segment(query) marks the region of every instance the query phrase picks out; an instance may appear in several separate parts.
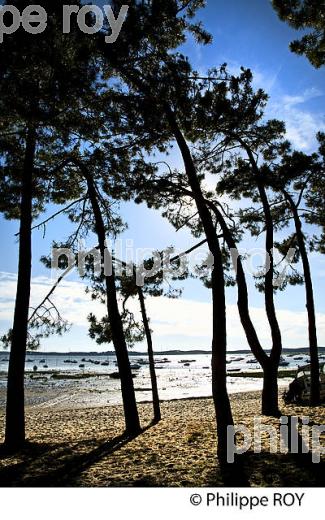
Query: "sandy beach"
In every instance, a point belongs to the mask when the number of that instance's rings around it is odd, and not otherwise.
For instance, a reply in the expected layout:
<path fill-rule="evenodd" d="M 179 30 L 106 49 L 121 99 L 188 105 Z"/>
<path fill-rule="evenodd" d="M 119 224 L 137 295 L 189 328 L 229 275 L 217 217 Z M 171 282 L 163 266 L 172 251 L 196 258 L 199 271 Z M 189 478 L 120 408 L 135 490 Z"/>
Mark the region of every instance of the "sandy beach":
<path fill-rule="evenodd" d="M 139 404 L 143 433 L 134 439 L 128 439 L 123 434 L 124 424 L 121 406 L 74 407 L 71 399 L 52 401 L 28 406 L 26 417 L 29 446 L 15 457 L 0 453 L 0 486 L 175 486 L 179 487 L 240 485 L 259 486 L 319 486 L 325 483 L 324 459 L 318 464 L 312 464 L 309 455 L 272 454 L 268 453 L 268 435 L 262 437 L 262 453 L 254 453 L 250 449 L 241 459 L 241 471 L 229 476 L 218 466 L 216 456 L 216 439 L 213 404 L 210 398 L 162 401 L 162 419 L 159 424 L 151 425 L 152 413 L 152 403 Z M 231 395 L 235 424 L 243 424 L 252 430 L 254 417 L 260 415 L 260 396 L 257 391 Z M 308 416 L 311 424 L 325 424 L 325 407 L 290 406 L 281 406 L 283 415 Z M 262 417 L 263 424 L 273 424 L 279 431 L 279 419 Z M 0 440 L 3 441 L 4 411 L 2 407 L 0 414 L 1 425 Z"/>

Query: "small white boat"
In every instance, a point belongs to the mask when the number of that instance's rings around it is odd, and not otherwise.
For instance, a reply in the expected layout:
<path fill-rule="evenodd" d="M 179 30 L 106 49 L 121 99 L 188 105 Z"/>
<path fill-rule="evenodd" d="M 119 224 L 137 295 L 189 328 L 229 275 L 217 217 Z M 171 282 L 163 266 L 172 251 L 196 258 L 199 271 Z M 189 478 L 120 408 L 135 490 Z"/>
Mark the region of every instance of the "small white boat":
<path fill-rule="evenodd" d="M 279 362 L 279 366 L 282 367 L 287 366 L 289 365 L 289 361 L 287 361 L 282 357 L 281 357 Z"/>

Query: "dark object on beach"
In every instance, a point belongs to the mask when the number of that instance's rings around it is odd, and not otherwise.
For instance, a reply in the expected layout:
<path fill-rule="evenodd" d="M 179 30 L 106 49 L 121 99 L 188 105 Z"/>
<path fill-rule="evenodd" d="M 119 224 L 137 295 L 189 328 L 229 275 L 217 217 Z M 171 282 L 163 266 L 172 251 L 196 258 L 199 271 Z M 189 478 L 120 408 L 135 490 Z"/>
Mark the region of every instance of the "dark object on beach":
<path fill-rule="evenodd" d="M 110 373 L 109 376 L 110 378 L 115 379 L 120 379 L 120 375 L 119 372 L 112 372 L 114 373 Z"/>
<path fill-rule="evenodd" d="M 254 359 L 249 359 L 245 362 L 251 364 L 257 363 L 258 362 Z"/>
<path fill-rule="evenodd" d="M 286 404 L 291 403 L 310 402 L 311 384 L 311 365 L 309 364 L 298 368 L 295 378 L 289 385 L 288 390 L 283 394 L 283 398 Z M 321 401 L 324 401 L 325 397 L 325 363 L 320 363 L 320 393 Z"/>
<path fill-rule="evenodd" d="M 34 365 L 33 367 L 33 371 L 36 372 L 38 369 L 37 365 Z"/>
<path fill-rule="evenodd" d="M 191 363 L 188 362 L 184 363 L 184 367 L 185 365 L 187 367 L 191 365 L 189 364 Z"/>
<path fill-rule="evenodd" d="M 288 391 L 284 392 L 283 397 L 285 403 L 287 404 L 295 402 L 301 402 L 302 400 L 302 395 L 304 387 L 304 383 L 300 380 L 296 378 L 289 385 Z"/>
<path fill-rule="evenodd" d="M 83 364 L 79 364 L 79 368 L 85 368 L 85 365 Z"/>
<path fill-rule="evenodd" d="M 81 362 L 85 362 L 88 361 L 84 358 L 82 358 Z"/>
<path fill-rule="evenodd" d="M 231 368 L 233 369 L 228 369 L 228 372 L 238 372 L 242 369 L 238 368 Z"/>
<path fill-rule="evenodd" d="M 101 366 L 109 366 L 110 362 L 109 364 L 109 361 L 105 361 L 101 363 Z"/>
<path fill-rule="evenodd" d="M 139 358 L 138 363 L 141 365 L 149 365 L 149 361 L 148 360 L 140 359 Z"/>
<path fill-rule="evenodd" d="M 38 362 L 41 364 L 46 362 L 46 360 L 44 359 L 42 359 Z"/>
<path fill-rule="evenodd" d="M 114 373 L 110 373 L 109 376 L 110 378 L 115 379 L 120 379 L 120 375 L 119 372 L 112 372 Z M 132 374 L 132 378 L 135 378 L 136 376 L 136 374 Z"/>
<path fill-rule="evenodd" d="M 48 367 L 48 365 L 44 364 L 46 365 L 42 365 L 44 366 L 42 367 L 47 369 Z"/>

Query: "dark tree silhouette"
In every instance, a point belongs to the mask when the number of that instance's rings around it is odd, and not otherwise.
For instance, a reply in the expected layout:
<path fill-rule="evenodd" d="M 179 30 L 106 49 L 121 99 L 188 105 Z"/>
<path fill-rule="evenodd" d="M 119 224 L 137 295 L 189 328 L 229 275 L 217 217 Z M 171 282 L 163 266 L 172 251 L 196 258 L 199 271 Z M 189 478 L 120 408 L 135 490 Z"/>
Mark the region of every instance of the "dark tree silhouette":
<path fill-rule="evenodd" d="M 310 401 L 311 405 L 317 405 L 320 401 L 319 360 L 314 295 L 311 271 L 308 252 L 308 239 L 304 231 L 304 221 L 311 217 L 306 205 L 309 190 L 322 174 L 323 168 L 322 163 L 318 154 L 307 155 L 301 152 L 292 151 L 289 144 L 283 143 L 283 152 L 277 163 L 270 168 L 268 175 L 270 187 L 275 191 L 282 194 L 287 207 L 294 224 L 294 234 L 282 243 L 282 251 L 285 255 L 289 247 L 295 246 L 302 264 L 303 272 L 303 279 L 306 296 L 306 306 L 308 318 L 308 330 L 311 373 L 311 390 Z"/>
<path fill-rule="evenodd" d="M 12 449 L 18 449 L 25 441 L 24 396 L 24 368 L 28 326 L 31 272 L 31 237 L 32 219 L 50 198 L 58 202 L 64 199 L 59 182 L 55 183 L 56 166 L 63 148 L 71 146 L 71 130 L 79 131 L 82 126 L 81 103 L 91 91 L 96 78 L 96 70 L 89 62 L 89 51 L 79 33 L 73 32 L 66 38 L 62 38 L 62 2 L 42 2 L 49 15 L 53 15 L 52 22 L 44 33 L 36 35 L 27 34 L 22 27 L 13 34 L 6 37 L 0 47 L 1 153 L 2 157 L 1 178 L 3 197 L 1 205 L 7 217 L 20 219 L 18 274 L 14 319 L 12 328 L 8 380 L 5 444 Z M 10 2 L 22 10 L 29 2 Z M 72 187 L 66 197 L 74 197 Z"/>
<path fill-rule="evenodd" d="M 93 214 L 95 232 L 98 239 L 98 245 L 102 261 L 108 256 L 109 269 L 110 273 L 104 273 L 104 277 L 106 293 L 106 303 L 111 332 L 117 360 L 121 383 L 121 389 L 125 416 L 126 430 L 130 435 L 137 435 L 141 429 L 137 407 L 132 375 L 121 315 L 118 307 L 117 290 L 114 265 L 106 241 L 106 228 L 102 212 L 99 201 L 100 197 L 98 188 L 92 172 L 84 160 L 75 159 L 75 163 L 78 167 L 87 184 L 87 191 Z"/>
<path fill-rule="evenodd" d="M 290 47 L 291 51 L 300 55 L 305 55 L 314 67 L 319 68 L 325 64 L 325 7 L 323 2 L 318 0 L 273 0 L 273 6 L 281 20 L 285 21 L 292 27 L 297 30 L 303 30 L 307 32 L 299 39 L 291 42 Z"/>

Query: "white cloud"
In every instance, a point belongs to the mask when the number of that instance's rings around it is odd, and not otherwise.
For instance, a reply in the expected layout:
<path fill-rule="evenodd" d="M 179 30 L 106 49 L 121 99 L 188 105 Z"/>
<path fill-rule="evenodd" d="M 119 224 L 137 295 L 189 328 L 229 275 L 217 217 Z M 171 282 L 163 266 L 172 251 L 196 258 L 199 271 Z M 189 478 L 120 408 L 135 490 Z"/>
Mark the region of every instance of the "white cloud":
<path fill-rule="evenodd" d="M 147 297 L 147 306 L 156 345 L 175 347 L 200 347 L 209 348 L 211 344 L 212 316 L 211 303 L 185 299 L 174 300 L 163 297 L 159 298 Z M 87 315 L 90 311 L 101 317 L 105 312 L 105 307 L 99 303 L 91 301 L 89 295 L 85 294 L 83 283 L 65 280 L 57 289 L 53 299 L 64 317 L 76 325 L 85 329 L 86 337 Z M 283 343 L 285 347 L 307 347 L 307 317 L 305 311 L 295 312 L 285 309 L 279 309 L 278 316 L 283 336 Z M 14 302 L 16 286 L 16 277 L 10 273 L 0 273 L 0 320 L 12 320 Z M 239 318 L 236 305 L 227 305 L 228 341 L 229 348 L 248 348 Z M 255 325 L 261 341 L 264 347 L 270 347 L 270 339 L 269 328 L 263 308 L 251 307 L 251 316 Z M 53 282 L 49 279 L 44 277 L 35 277 L 32 283 L 32 305 L 37 304 L 47 293 Z M 317 314 L 319 343 L 325 345 L 325 314 Z M 130 307 L 135 313 L 140 314 L 137 299 L 131 302 Z"/>
<path fill-rule="evenodd" d="M 325 123 L 324 116 L 315 114 L 302 105 L 313 99 L 323 96 L 323 92 L 315 88 L 310 88 L 300 94 L 294 95 L 283 95 L 272 100 L 267 110 L 268 117 L 269 116 L 284 120 L 286 124 L 287 137 L 295 147 L 306 152 L 310 151 L 314 151 L 316 144 L 315 136 L 318 131 L 325 130 Z"/>
<path fill-rule="evenodd" d="M 315 136 L 318 131 L 325 131 L 325 122 L 324 113 L 316 113 L 312 111 L 305 105 L 309 102 L 325 95 L 323 91 L 313 86 L 301 92 L 291 94 L 284 92 L 283 88 L 278 80 L 281 72 L 281 66 L 275 70 L 264 70 L 258 67 L 251 67 L 253 74 L 253 84 L 254 88 L 262 88 L 270 97 L 265 113 L 267 118 L 274 118 L 282 120 L 286 123 L 287 137 L 292 143 L 294 147 L 305 152 L 315 151 L 317 143 Z M 230 61 L 229 64 L 229 71 L 233 74 L 240 74 L 240 63 Z"/>
<path fill-rule="evenodd" d="M 325 124 L 312 114 L 302 110 L 292 107 L 284 109 L 284 117 L 286 124 L 286 132 L 288 138 L 296 148 L 306 152 L 311 151 L 315 151 L 316 145 L 316 139 L 315 137 L 318 131 L 325 130 Z"/>
<path fill-rule="evenodd" d="M 81 326 L 86 326 L 87 322 L 86 317 L 90 310 L 90 306 L 97 313 L 103 313 L 100 303 L 91 301 L 90 296 L 85 293 L 85 285 L 80 282 L 70 281 L 67 279 L 62 281 L 56 289 L 52 299 L 62 314 L 64 318 L 76 325 Z M 9 273 L 0 273 L 0 320 L 12 320 L 16 288 L 16 275 Z M 37 306 L 47 294 L 55 282 L 51 278 L 39 276 L 33 278 L 31 288 L 31 307 Z"/>

